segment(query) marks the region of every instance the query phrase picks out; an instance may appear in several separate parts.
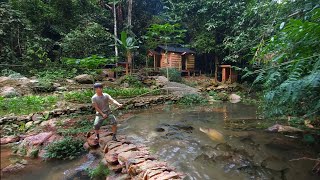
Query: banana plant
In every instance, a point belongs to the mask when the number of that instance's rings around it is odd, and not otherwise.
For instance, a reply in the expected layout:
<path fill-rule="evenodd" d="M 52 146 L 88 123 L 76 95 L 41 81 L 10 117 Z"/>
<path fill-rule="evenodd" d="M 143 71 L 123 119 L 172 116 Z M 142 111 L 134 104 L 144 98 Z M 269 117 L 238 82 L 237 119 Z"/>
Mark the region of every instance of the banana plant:
<path fill-rule="evenodd" d="M 125 53 L 127 57 L 126 70 L 126 75 L 130 74 L 129 73 L 129 68 L 128 66 L 129 64 L 132 70 L 132 53 L 134 50 L 139 48 L 140 47 L 136 45 L 138 42 L 135 38 L 128 36 L 127 32 L 123 31 L 121 33 L 120 39 L 117 38 L 117 45 L 121 47 L 125 50 Z"/>

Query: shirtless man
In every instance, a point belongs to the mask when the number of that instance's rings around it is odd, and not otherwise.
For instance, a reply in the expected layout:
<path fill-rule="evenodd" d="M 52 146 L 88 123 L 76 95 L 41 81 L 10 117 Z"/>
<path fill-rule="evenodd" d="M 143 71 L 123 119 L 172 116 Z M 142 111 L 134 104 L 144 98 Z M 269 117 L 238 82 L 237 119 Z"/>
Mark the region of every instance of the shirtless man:
<path fill-rule="evenodd" d="M 112 98 L 109 94 L 105 93 L 103 93 L 103 85 L 100 83 L 96 83 L 95 82 L 94 87 L 96 94 L 90 99 L 92 99 L 92 103 L 96 111 L 96 116 L 94 122 L 94 128 L 97 141 L 99 138 L 99 130 L 102 125 L 104 119 L 109 120 L 111 125 L 112 125 L 112 129 L 113 135 L 112 140 L 117 141 L 116 135 L 117 131 L 117 121 L 115 117 L 112 113 L 110 109 L 109 103 L 111 102 L 115 104 L 119 107 L 123 106 L 122 105 Z"/>

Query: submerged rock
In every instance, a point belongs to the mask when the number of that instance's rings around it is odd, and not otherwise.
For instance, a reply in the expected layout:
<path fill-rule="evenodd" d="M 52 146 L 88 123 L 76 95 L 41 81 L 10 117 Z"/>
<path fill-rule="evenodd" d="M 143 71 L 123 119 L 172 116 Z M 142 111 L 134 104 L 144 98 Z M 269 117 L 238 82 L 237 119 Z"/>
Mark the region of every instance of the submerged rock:
<path fill-rule="evenodd" d="M 281 171 L 287 169 L 289 167 L 288 164 L 285 163 L 285 161 L 280 159 L 276 157 L 268 157 L 268 158 L 264 160 L 261 164 L 262 168 L 263 167 L 277 171 Z"/>
<path fill-rule="evenodd" d="M 267 131 L 272 132 L 288 132 L 292 133 L 297 132 L 302 132 L 302 130 L 294 127 L 281 125 L 280 124 L 276 124 L 272 126 L 267 129 Z"/>

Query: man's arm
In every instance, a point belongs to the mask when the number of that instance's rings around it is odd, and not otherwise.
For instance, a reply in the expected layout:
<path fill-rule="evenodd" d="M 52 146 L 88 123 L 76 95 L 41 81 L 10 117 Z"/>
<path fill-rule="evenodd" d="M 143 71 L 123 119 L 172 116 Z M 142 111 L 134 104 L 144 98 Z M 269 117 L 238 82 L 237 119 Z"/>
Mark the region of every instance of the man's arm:
<path fill-rule="evenodd" d="M 99 112 L 99 113 L 103 118 L 107 118 L 107 115 L 103 113 L 96 103 L 94 101 L 92 104 L 97 112 Z"/>
<path fill-rule="evenodd" d="M 123 104 L 121 104 L 115 100 L 110 96 L 109 97 L 110 101 L 119 107 L 123 106 L 121 105 Z"/>

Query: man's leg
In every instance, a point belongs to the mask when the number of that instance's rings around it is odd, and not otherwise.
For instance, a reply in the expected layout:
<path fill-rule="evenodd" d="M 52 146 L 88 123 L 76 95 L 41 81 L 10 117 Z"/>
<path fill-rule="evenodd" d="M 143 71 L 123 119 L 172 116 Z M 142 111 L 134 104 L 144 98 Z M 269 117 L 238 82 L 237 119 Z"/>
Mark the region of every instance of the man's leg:
<path fill-rule="evenodd" d="M 117 122 L 115 116 L 111 114 L 110 116 L 109 114 L 110 123 L 112 126 L 112 131 L 113 135 L 112 140 L 117 141 L 116 135 L 117 131 Z"/>
<path fill-rule="evenodd" d="M 99 116 L 97 116 L 95 117 L 94 126 L 94 131 L 96 135 L 96 138 L 94 139 L 99 139 L 99 131 L 103 121 L 103 118 Z"/>

